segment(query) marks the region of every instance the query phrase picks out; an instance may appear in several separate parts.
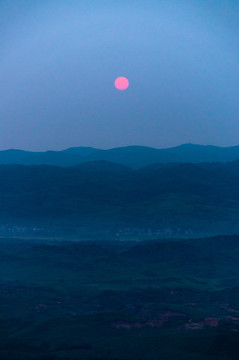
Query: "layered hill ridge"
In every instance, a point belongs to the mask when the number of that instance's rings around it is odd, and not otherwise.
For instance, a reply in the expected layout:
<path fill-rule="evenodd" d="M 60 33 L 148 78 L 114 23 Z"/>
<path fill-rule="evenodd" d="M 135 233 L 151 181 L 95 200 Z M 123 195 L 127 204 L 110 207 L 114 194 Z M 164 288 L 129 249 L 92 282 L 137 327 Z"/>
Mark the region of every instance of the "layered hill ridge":
<path fill-rule="evenodd" d="M 155 164 L 139 169 L 133 169 L 123 165 L 104 161 L 94 161 L 66 167 L 44 165 L 38 166 L 14 165 L 0 165 L 0 213 L 1 223 L 29 224 L 49 228 L 53 227 L 70 228 L 74 231 L 80 228 L 87 232 L 91 231 L 111 233 L 120 237 L 141 231 L 148 231 L 148 236 L 195 236 L 239 233 L 239 161 L 224 163 L 203 163 L 197 164 L 187 163 Z"/>
<path fill-rule="evenodd" d="M 162 163 L 189 162 L 193 163 L 210 162 L 227 162 L 239 159 L 239 146 L 224 147 L 220 147 L 208 145 L 207 146 L 191 144 L 186 144 L 178 146 L 164 149 L 159 149 L 142 146 L 133 146 L 121 147 L 105 150 L 88 147 L 79 147 L 71 148 L 61 151 L 34 152 L 14 149 L 0 151 L 0 164 L 44 165 L 51 165 L 67 167 L 90 161 L 98 161 L 102 160 L 110 162 L 116 163 L 134 168 L 144 167 L 156 163 Z"/>

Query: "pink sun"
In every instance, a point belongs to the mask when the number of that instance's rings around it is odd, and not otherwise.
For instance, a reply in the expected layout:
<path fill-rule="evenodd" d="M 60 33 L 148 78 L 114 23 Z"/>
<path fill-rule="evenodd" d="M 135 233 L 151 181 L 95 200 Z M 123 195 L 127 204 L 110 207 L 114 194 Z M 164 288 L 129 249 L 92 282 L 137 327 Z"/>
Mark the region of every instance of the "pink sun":
<path fill-rule="evenodd" d="M 116 89 L 121 90 L 126 90 L 128 88 L 129 84 L 129 82 L 127 78 L 125 77 L 118 77 L 115 81 L 115 85 Z"/>

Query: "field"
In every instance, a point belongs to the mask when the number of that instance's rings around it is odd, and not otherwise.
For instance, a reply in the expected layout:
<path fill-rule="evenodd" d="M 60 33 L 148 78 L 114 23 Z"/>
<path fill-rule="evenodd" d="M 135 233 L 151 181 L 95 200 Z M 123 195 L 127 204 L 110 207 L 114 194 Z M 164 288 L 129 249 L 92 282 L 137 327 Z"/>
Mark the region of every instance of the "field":
<path fill-rule="evenodd" d="M 221 236 L 206 239 L 182 240 L 173 239 L 169 241 L 157 240 L 145 242 L 92 242 L 1 239 L 0 244 L 0 356 L 1 360 L 36 360 L 75 359 L 96 360 L 105 359 L 112 360 L 207 359 L 238 359 L 239 349 L 239 236 Z"/>

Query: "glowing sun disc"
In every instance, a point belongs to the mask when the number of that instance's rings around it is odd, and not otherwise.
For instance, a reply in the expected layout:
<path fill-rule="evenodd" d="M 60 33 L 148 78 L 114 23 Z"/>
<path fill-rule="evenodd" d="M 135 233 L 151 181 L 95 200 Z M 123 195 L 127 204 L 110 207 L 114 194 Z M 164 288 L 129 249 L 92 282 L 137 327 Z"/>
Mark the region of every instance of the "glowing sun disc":
<path fill-rule="evenodd" d="M 116 89 L 121 90 L 126 90 L 128 88 L 129 84 L 129 82 L 127 78 L 125 77 L 118 77 L 115 81 L 115 85 Z"/>

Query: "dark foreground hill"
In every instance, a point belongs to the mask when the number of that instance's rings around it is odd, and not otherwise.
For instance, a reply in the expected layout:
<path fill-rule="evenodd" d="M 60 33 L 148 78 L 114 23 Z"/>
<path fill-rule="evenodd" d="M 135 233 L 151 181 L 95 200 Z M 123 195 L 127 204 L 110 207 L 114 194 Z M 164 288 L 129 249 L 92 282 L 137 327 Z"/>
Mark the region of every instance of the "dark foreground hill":
<path fill-rule="evenodd" d="M 158 164 L 137 170 L 133 170 L 121 165 L 102 161 L 85 163 L 72 167 L 5 165 L 0 165 L 0 215 L 1 221 L 0 234 L 6 234 L 13 231 L 16 236 L 21 232 L 26 232 L 30 229 L 42 235 L 51 234 L 70 234 L 74 236 L 78 234 L 97 234 L 101 237 L 116 237 L 121 238 L 134 237 L 151 238 L 155 236 L 197 236 L 222 233 L 231 234 L 239 232 L 239 162 L 224 163 L 180 164 Z"/>
<path fill-rule="evenodd" d="M 202 239 L 165 241 L 159 240 L 140 243 L 130 242 L 100 242 L 52 241 L 0 239 L 0 360 L 151 360 L 238 360 L 239 349 L 239 236 L 221 236 Z"/>
<path fill-rule="evenodd" d="M 180 146 L 164 149 L 158 149 L 141 146 L 132 146 L 116 148 L 105 150 L 98 149 L 87 147 L 70 148 L 62 151 L 33 152 L 20 150 L 10 150 L 0 151 L 0 164 L 46 165 L 65 166 L 69 166 L 88 161 L 97 161 L 102 160 L 117 163 L 135 168 L 140 168 L 155 163 L 163 163 L 186 162 L 196 163 L 205 162 L 222 162 L 233 161 L 239 158 L 239 146 L 226 147 L 208 146 L 189 144 L 185 144 Z"/>

